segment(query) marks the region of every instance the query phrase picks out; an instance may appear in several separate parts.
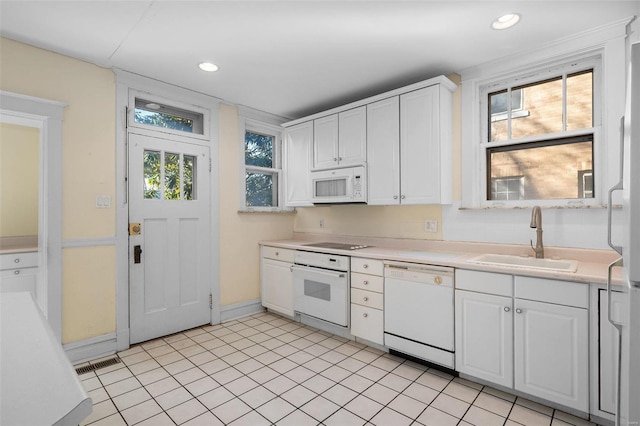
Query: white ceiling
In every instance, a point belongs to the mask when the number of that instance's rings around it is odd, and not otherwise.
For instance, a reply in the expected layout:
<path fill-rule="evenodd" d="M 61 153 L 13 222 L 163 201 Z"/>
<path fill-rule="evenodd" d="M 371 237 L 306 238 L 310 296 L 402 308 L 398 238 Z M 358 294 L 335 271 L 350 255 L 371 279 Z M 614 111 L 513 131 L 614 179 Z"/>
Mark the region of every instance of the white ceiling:
<path fill-rule="evenodd" d="M 227 101 L 292 118 L 296 118 L 442 74 L 449 74 L 517 52 L 532 48 L 640 13 L 639 1 L 460 1 L 303 1 L 204 1 L 160 0 L 118 1 L 112 0 L 48 1 L 0 0 L 0 35 L 107 67 L 119 68 L 221 98 Z M 498 31 L 490 29 L 491 20 L 509 11 L 522 14 L 521 22 L 510 30 Z M 217 73 L 204 73 L 196 67 L 203 59 L 214 62 L 221 67 Z"/>

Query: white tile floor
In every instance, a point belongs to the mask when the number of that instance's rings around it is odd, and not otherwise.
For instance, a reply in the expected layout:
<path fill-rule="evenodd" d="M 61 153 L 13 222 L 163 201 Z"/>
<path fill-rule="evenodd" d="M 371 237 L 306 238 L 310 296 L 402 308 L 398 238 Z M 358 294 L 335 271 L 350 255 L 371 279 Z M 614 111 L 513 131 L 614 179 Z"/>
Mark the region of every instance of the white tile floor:
<path fill-rule="evenodd" d="M 394 426 L 413 425 L 439 426 L 454 425 L 593 425 L 588 422 L 557 410 L 423 366 L 269 313 L 263 313 L 218 325 L 202 327 L 140 344 L 118 354 L 122 363 L 81 375 L 82 382 L 94 403 L 93 414 L 82 424 L 101 425 L 268 425 L 272 424 L 298 426 L 323 424 L 327 426 L 360 425 Z"/>

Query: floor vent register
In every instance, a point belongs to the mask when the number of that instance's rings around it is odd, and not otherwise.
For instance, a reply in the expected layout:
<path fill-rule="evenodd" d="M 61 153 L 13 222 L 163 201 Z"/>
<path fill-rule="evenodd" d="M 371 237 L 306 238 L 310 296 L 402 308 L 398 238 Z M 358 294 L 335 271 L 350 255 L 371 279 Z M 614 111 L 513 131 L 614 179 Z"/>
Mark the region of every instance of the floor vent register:
<path fill-rule="evenodd" d="M 106 360 L 101 361 L 84 366 L 76 368 L 76 374 L 81 375 L 93 371 L 117 364 L 121 362 L 118 357 L 114 357 Z"/>

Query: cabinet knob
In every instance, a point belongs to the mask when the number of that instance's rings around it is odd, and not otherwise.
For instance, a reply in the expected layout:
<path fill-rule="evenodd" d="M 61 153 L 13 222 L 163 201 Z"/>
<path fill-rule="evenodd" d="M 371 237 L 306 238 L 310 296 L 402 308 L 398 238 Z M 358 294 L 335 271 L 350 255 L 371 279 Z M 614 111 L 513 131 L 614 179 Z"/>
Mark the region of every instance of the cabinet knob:
<path fill-rule="evenodd" d="M 20 258 L 17 258 L 15 259 L 14 260 L 15 263 L 20 263 Z"/>
<path fill-rule="evenodd" d="M 363 317 L 366 318 L 368 317 L 368 314 L 367 313 L 363 313 Z"/>
<path fill-rule="evenodd" d="M 522 309 L 518 309 L 520 308 L 516 309 L 516 313 L 520 314 L 521 312 L 522 314 Z"/>
<path fill-rule="evenodd" d="M 368 297 L 364 296 L 366 297 L 363 297 L 363 299 L 365 302 L 368 301 Z"/>
<path fill-rule="evenodd" d="M 344 159 L 341 157 L 339 157 L 338 160 L 341 161 Z"/>
<path fill-rule="evenodd" d="M 510 312 L 510 307 L 504 307 L 504 311 L 506 312 Z"/>
<path fill-rule="evenodd" d="M 368 264 L 364 264 L 363 267 L 364 269 L 368 269 Z"/>
<path fill-rule="evenodd" d="M 434 279 L 434 282 L 439 285 L 442 283 L 442 278 L 440 276 L 436 276 Z"/>
<path fill-rule="evenodd" d="M 276 256 L 279 256 L 279 252 L 277 250 L 275 253 Z"/>
<path fill-rule="evenodd" d="M 333 160 L 335 162 L 339 161 L 338 160 L 338 158 L 334 157 Z"/>
<path fill-rule="evenodd" d="M 397 194 L 396 196 L 395 194 L 393 197 L 394 200 L 397 200 L 398 198 Z"/>
<path fill-rule="evenodd" d="M 363 282 L 364 285 L 368 285 L 370 283 L 366 280 L 364 281 Z"/>
<path fill-rule="evenodd" d="M 407 197 L 405 195 L 401 195 L 401 199 L 405 199 Z"/>
<path fill-rule="evenodd" d="M 20 274 L 20 270 L 15 270 L 14 273 L 15 275 L 19 275 Z"/>

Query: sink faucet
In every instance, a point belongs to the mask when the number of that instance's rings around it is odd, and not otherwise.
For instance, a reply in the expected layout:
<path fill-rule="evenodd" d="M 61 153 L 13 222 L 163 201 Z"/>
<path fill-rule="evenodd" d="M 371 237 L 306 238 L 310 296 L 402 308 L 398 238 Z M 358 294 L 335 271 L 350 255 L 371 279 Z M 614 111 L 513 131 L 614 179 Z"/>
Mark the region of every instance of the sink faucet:
<path fill-rule="evenodd" d="M 532 241 L 530 241 L 531 246 L 534 251 L 537 258 L 544 258 L 544 250 L 542 238 L 542 214 L 540 206 L 533 206 L 530 228 L 536 228 L 536 245 L 534 248 Z"/>

